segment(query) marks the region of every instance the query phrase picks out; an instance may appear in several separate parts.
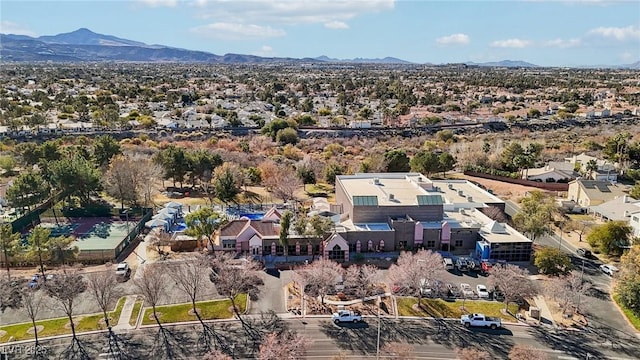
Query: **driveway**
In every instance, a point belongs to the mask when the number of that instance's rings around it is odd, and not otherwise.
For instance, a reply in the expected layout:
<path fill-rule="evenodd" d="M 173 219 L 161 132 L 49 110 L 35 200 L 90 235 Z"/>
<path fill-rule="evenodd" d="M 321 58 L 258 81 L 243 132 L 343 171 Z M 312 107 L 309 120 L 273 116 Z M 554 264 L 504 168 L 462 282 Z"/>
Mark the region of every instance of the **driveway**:
<path fill-rule="evenodd" d="M 262 286 L 259 298 L 251 303 L 250 314 L 258 314 L 272 310 L 278 313 L 282 313 L 287 312 L 284 296 L 285 297 L 284 287 L 291 281 L 292 271 L 280 271 L 276 269 L 269 269 L 260 273 L 260 276 L 264 282 L 264 286 Z"/>

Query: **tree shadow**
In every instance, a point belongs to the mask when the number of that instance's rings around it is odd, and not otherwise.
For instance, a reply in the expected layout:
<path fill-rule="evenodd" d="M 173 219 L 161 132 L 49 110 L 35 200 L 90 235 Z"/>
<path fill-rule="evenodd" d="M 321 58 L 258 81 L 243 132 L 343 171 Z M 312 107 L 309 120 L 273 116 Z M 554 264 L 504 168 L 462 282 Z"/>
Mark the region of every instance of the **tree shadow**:
<path fill-rule="evenodd" d="M 90 360 L 93 358 L 89 354 L 90 348 L 87 347 L 88 344 L 83 343 L 78 337 L 74 336 L 73 335 L 71 343 L 66 349 L 61 352 L 59 359 L 70 360 Z"/>
<path fill-rule="evenodd" d="M 552 349 L 561 351 L 566 354 L 580 358 L 586 358 L 587 356 L 597 358 L 606 358 L 597 348 L 596 350 L 591 341 L 580 332 L 576 331 L 552 331 L 547 328 L 541 327 L 531 327 L 528 332 L 533 335 L 535 339 Z"/>
<path fill-rule="evenodd" d="M 104 351 L 109 359 L 118 360 L 132 360 L 139 359 L 143 356 L 140 352 L 141 344 L 132 341 L 132 337 L 127 334 L 116 334 L 110 327 L 107 336 L 107 345 L 104 350 Z"/>
<path fill-rule="evenodd" d="M 167 328 L 169 327 L 160 326 L 158 330 L 149 353 L 151 359 L 165 359 L 170 360 L 184 358 L 188 358 L 195 355 L 192 350 L 194 344 L 190 338 L 182 333 L 173 329 Z"/>

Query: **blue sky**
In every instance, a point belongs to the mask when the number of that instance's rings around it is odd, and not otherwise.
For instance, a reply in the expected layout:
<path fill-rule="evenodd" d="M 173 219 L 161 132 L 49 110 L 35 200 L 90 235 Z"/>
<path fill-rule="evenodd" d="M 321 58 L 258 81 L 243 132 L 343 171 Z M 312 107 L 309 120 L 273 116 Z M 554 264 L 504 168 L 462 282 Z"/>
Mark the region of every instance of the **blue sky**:
<path fill-rule="evenodd" d="M 521 60 L 544 66 L 614 65 L 640 61 L 640 1 L 574 0 L 483 1 L 333 0 L 120 0 L 106 1 L 2 0 L 0 7 L 0 32 L 38 36 L 68 32 L 84 27 L 96 32 L 152 44 L 159 44 L 220 54 L 235 53 L 298 58 L 324 55 L 334 58 L 375 58 L 391 56 L 417 63 L 480 62 L 504 60 Z"/>

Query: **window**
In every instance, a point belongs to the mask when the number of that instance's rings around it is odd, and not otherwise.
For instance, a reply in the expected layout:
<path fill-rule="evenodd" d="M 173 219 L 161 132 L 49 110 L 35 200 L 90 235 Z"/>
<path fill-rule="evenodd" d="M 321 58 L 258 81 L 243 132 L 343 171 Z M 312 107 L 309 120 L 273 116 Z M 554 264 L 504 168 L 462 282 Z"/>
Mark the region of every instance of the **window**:
<path fill-rule="evenodd" d="M 399 241 L 399 248 L 402 249 L 406 249 L 407 245 L 407 241 Z"/>
<path fill-rule="evenodd" d="M 271 253 L 271 246 L 269 245 L 265 245 L 267 246 L 263 246 L 263 255 L 270 255 Z"/>
<path fill-rule="evenodd" d="M 288 251 L 288 255 L 292 255 L 296 254 L 296 245 L 288 245 L 287 249 Z M 302 249 L 301 250 L 302 252 Z"/>
<path fill-rule="evenodd" d="M 462 247 L 463 245 L 463 240 L 455 240 L 454 242 L 454 246 L 457 247 Z"/>
<path fill-rule="evenodd" d="M 232 242 L 223 242 L 223 248 L 226 249 L 231 249 L 236 247 L 236 244 Z"/>
<path fill-rule="evenodd" d="M 425 246 L 428 248 L 434 248 L 436 243 L 436 241 L 434 240 L 427 240 Z"/>

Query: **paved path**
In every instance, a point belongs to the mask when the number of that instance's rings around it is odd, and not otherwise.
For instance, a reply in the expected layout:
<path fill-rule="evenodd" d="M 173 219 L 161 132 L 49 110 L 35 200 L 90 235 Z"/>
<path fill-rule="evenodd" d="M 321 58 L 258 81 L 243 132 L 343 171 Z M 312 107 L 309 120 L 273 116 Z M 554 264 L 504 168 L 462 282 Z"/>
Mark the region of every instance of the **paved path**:
<path fill-rule="evenodd" d="M 126 297 L 125 303 L 121 312 L 119 320 L 117 325 L 112 328 L 115 330 L 125 330 L 134 329 L 136 326 L 130 326 L 129 321 L 131 317 L 137 297 L 136 295 L 130 295 Z"/>

